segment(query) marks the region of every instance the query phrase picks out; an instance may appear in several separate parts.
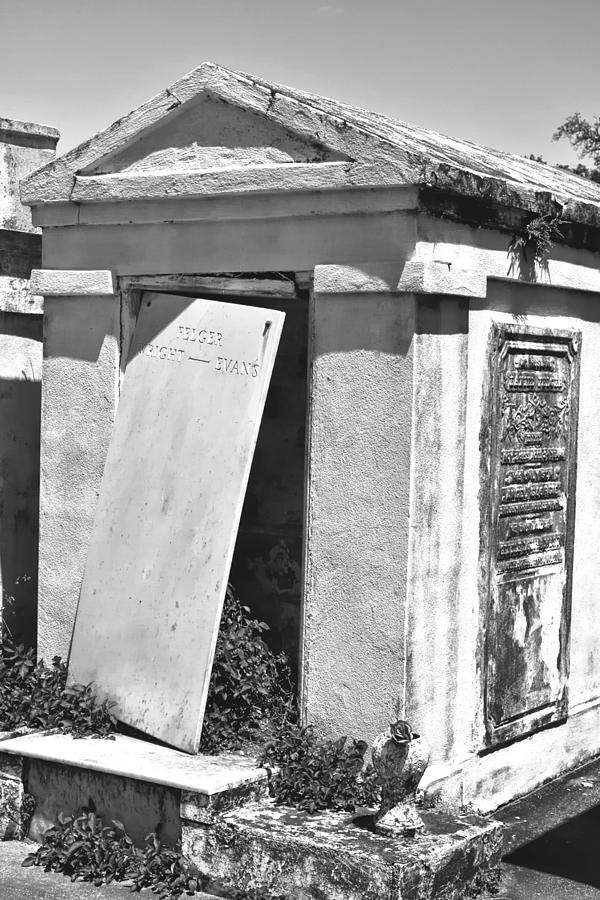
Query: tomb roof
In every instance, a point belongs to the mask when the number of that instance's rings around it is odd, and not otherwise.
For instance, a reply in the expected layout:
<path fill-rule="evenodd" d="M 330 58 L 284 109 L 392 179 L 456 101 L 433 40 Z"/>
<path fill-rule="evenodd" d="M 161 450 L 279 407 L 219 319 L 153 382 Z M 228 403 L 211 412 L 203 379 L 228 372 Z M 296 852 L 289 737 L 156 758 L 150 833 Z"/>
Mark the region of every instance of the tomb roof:
<path fill-rule="evenodd" d="M 29 122 L 0 117 L 0 142 L 46 147 L 54 149 L 60 137 L 60 131 L 50 126 Z"/>
<path fill-rule="evenodd" d="M 556 214 L 573 223 L 600 229 L 600 185 L 556 167 L 447 136 L 370 111 L 205 62 L 166 89 L 84 143 L 23 179 L 22 202 L 32 205 L 55 201 L 92 202 L 271 190 L 291 190 L 411 185 L 419 187 L 419 206 L 437 214 L 493 226 L 496 212 L 507 209 Z M 233 173 L 244 170 L 243 184 Z M 180 124 L 188 118 L 187 132 Z"/>

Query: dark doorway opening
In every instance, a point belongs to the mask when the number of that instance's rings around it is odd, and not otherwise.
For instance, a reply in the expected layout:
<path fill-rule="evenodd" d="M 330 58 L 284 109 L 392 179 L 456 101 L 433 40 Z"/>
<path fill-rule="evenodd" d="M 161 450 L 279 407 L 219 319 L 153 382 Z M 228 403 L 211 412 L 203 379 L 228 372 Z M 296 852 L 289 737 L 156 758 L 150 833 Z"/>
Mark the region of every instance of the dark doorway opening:
<path fill-rule="evenodd" d="M 283 310 L 286 316 L 253 460 L 230 573 L 230 580 L 244 605 L 249 607 L 253 615 L 270 626 L 264 638 L 274 652 L 284 651 L 288 656 L 293 676 L 297 675 L 300 645 L 300 615 L 302 591 L 306 449 L 308 334 L 308 293 L 289 299 L 239 301 L 253 305 Z"/>

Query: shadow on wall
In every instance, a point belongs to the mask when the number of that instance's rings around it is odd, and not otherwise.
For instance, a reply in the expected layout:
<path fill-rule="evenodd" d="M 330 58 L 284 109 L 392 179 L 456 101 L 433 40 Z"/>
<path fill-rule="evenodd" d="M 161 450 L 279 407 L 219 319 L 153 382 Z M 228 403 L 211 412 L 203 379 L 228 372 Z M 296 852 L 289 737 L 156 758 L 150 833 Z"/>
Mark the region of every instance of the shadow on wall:
<path fill-rule="evenodd" d="M 37 599 L 39 515 L 38 511 L 41 396 L 41 382 L 35 381 L 0 379 L 0 564 L 2 577 L 4 621 L 14 639 L 29 646 L 36 646 L 37 624 Z"/>

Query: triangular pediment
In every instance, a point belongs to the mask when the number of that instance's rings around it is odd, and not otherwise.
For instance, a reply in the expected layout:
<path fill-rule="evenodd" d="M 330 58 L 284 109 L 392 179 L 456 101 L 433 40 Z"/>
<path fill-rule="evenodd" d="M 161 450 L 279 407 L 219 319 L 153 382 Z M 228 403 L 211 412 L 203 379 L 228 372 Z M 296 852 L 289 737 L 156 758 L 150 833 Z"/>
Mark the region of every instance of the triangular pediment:
<path fill-rule="evenodd" d="M 94 164 L 80 171 L 80 175 L 95 175 L 125 173 L 147 173 L 169 170 L 181 172 L 210 170 L 222 168 L 293 163 L 316 163 L 348 160 L 347 156 L 315 140 L 305 139 L 279 123 L 263 115 L 234 105 L 206 92 L 197 99 L 181 106 L 155 128 L 142 131 L 135 140 Z"/>
<path fill-rule="evenodd" d="M 272 167 L 306 166 L 352 162 L 363 158 L 349 139 L 353 129 L 332 126 L 319 110 L 286 98 L 249 77 L 206 62 L 153 98 L 83 144 L 29 176 L 21 185 L 22 202 L 33 204 L 88 197 L 87 181 L 96 186 L 101 179 L 101 199 L 110 199 L 111 178 L 149 178 L 165 173 L 183 177 L 192 173 Z M 178 195 L 188 193 L 188 187 L 179 182 Z"/>

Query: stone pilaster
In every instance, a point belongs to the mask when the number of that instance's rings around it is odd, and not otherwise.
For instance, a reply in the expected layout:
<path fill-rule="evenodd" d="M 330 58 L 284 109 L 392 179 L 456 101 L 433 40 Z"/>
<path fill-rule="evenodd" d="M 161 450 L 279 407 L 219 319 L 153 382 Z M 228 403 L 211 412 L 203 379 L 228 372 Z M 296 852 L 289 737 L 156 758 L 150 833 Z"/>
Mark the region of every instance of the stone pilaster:
<path fill-rule="evenodd" d="M 120 303 L 112 273 L 108 271 L 59 271 L 37 270 L 32 273 L 32 291 L 44 297 L 44 343 L 41 444 L 39 597 L 38 602 L 38 654 L 48 661 L 56 654 L 67 657 L 90 533 L 118 398 L 120 349 Z"/>

